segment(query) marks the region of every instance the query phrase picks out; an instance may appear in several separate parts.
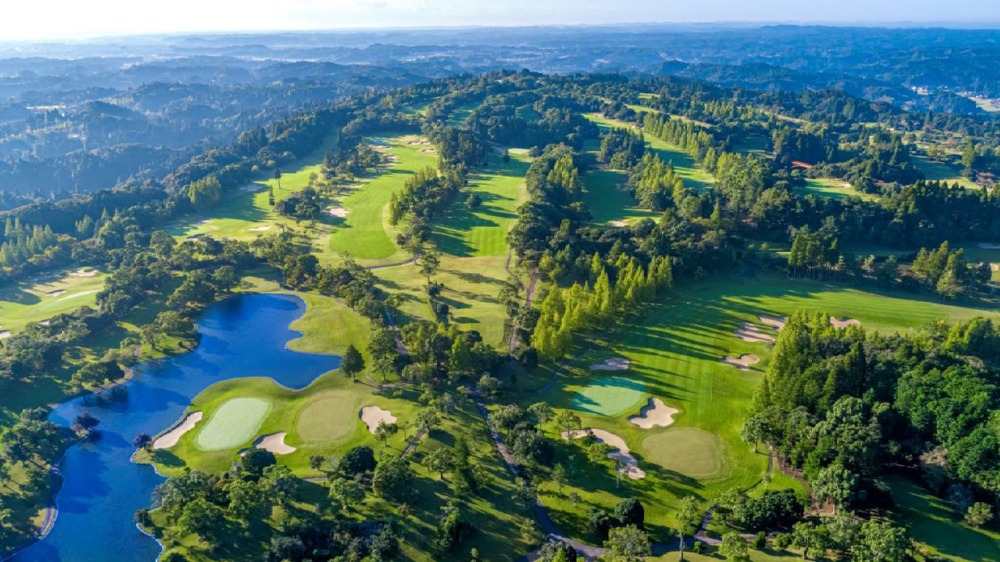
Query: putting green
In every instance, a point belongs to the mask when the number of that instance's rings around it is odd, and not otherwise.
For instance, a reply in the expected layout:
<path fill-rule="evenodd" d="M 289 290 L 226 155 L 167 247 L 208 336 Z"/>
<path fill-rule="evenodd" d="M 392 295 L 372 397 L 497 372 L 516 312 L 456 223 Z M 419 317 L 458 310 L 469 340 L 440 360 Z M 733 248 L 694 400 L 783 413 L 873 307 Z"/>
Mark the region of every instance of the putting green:
<path fill-rule="evenodd" d="M 230 399 L 219 406 L 197 436 L 196 444 L 199 449 L 207 451 L 213 451 L 237 448 L 249 442 L 256 434 L 271 408 L 271 401 L 264 399 L 247 397 Z"/>
<path fill-rule="evenodd" d="M 319 393 L 300 410 L 296 422 L 296 428 L 299 438 L 303 441 L 309 443 L 329 443 L 340 440 L 353 434 L 357 429 L 360 423 L 358 415 L 359 407 L 357 396 L 351 392 L 334 390 Z"/>
<path fill-rule="evenodd" d="M 607 416 L 616 416 L 633 409 L 642 401 L 646 399 L 646 387 L 641 383 L 622 377 L 607 377 L 585 387 L 574 396 L 572 403 L 575 408 L 581 411 Z"/>
<path fill-rule="evenodd" d="M 648 437 L 642 442 L 642 452 L 646 460 L 667 469 L 693 478 L 702 479 L 717 477 L 723 473 L 722 447 L 721 440 L 715 434 L 698 428 L 688 427 L 668 430 Z"/>

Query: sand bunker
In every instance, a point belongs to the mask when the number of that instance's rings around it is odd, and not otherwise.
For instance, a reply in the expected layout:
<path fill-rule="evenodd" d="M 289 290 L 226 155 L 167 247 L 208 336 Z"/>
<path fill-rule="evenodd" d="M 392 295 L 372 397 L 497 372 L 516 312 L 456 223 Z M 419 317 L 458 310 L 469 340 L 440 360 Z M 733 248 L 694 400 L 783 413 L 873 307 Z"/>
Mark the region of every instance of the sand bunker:
<path fill-rule="evenodd" d="M 195 412 L 188 415 L 183 421 L 155 440 L 152 446 L 153 449 L 165 449 L 174 446 L 183 435 L 194 428 L 203 416 L 203 412 Z"/>
<path fill-rule="evenodd" d="M 990 264 L 990 267 L 992 271 L 1000 271 L 1000 264 L 992 263 L 994 264 Z"/>
<path fill-rule="evenodd" d="M 92 277 L 97 275 L 98 271 L 95 269 L 88 268 L 86 269 L 80 269 L 76 271 L 70 273 L 70 277 Z"/>
<path fill-rule="evenodd" d="M 255 448 L 266 450 L 278 455 L 285 455 L 296 451 L 296 448 L 285 443 L 286 432 L 280 432 L 260 437 L 254 444 Z"/>
<path fill-rule="evenodd" d="M 671 425 L 674 421 L 672 416 L 680 411 L 667 406 L 658 398 L 650 398 L 648 404 L 641 409 L 639 415 L 630 417 L 628 421 L 644 429 L 650 429 L 656 426 L 661 426 L 665 427 Z"/>
<path fill-rule="evenodd" d="M 391 414 L 389 410 L 384 410 L 377 406 L 366 406 L 360 410 L 360 418 L 367 425 L 369 432 L 374 434 L 378 426 L 382 423 L 390 424 L 396 422 L 397 418 Z"/>
<path fill-rule="evenodd" d="M 838 319 L 834 317 L 830 317 L 830 323 L 836 328 L 841 329 L 845 328 L 849 326 L 859 326 L 862 324 L 857 319 L 846 318 L 843 320 Z"/>
<path fill-rule="evenodd" d="M 589 366 L 589 370 L 594 371 L 617 371 L 628 370 L 630 362 L 628 359 L 620 358 L 613 358 L 604 361 L 603 363 L 593 364 Z"/>
<path fill-rule="evenodd" d="M 343 218 L 347 216 L 348 212 L 347 208 L 333 206 L 335 207 L 328 207 L 325 211 L 325 213 L 331 216 L 339 218 Z"/>
<path fill-rule="evenodd" d="M 1000 244 L 990 243 L 982 243 L 978 244 L 979 249 L 996 250 L 1000 250 Z"/>
<path fill-rule="evenodd" d="M 776 339 L 772 336 L 760 331 L 760 328 L 753 324 L 745 322 L 743 322 L 738 329 L 734 330 L 734 333 L 743 341 L 755 343 L 773 343 Z"/>
<path fill-rule="evenodd" d="M 65 293 L 67 291 L 63 290 L 54 290 L 46 293 L 45 292 L 46 296 L 52 297 L 56 297 Z"/>
<path fill-rule="evenodd" d="M 9 331 L 0 331 L 0 339 L 6 339 L 12 336 L 12 333 Z"/>
<path fill-rule="evenodd" d="M 777 316 L 759 315 L 758 317 L 761 323 L 774 328 L 780 331 L 784 327 L 787 320 L 787 316 Z"/>
<path fill-rule="evenodd" d="M 264 186 L 259 184 L 253 183 L 255 184 L 251 184 L 241 187 L 240 190 L 242 192 L 255 192 L 261 190 Z"/>
<path fill-rule="evenodd" d="M 616 220 L 610 222 L 610 225 L 614 227 L 626 227 L 627 225 L 626 221 L 622 220 Z"/>
<path fill-rule="evenodd" d="M 247 229 L 248 232 L 264 232 L 269 230 L 274 226 L 272 225 L 265 225 L 261 226 L 253 227 Z"/>
<path fill-rule="evenodd" d="M 760 360 L 759 356 L 748 354 L 742 354 L 738 358 L 730 357 L 726 357 L 720 360 L 722 363 L 733 366 L 741 370 L 749 370 L 750 366 L 759 362 Z"/>
<path fill-rule="evenodd" d="M 569 436 L 573 439 L 577 439 L 588 435 L 592 435 L 599 441 L 616 450 L 608 453 L 608 458 L 621 461 L 626 466 L 626 476 L 632 479 L 641 479 L 645 477 L 647 473 L 638 467 L 638 461 L 630 454 L 630 450 L 622 438 L 605 430 L 592 428 L 585 430 L 576 430 L 570 435 L 566 432 L 561 433 L 563 438 Z"/>

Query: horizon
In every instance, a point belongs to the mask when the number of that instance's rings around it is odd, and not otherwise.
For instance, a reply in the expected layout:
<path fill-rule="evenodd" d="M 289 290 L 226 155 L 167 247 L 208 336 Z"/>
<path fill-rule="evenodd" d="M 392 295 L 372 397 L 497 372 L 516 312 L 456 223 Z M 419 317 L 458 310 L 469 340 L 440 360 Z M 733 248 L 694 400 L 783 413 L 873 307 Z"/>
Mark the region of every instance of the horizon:
<path fill-rule="evenodd" d="M 137 7 L 123 0 L 96 0 L 86 6 L 65 0 L 42 0 L 33 4 L 12 6 L 0 26 L 0 43 L 82 41 L 127 37 L 230 34 L 305 33 L 468 29 L 629 26 L 767 26 L 776 25 L 887 28 L 997 29 L 1000 25 L 998 9 L 972 0 L 956 0 L 945 7 L 929 0 L 888 0 L 874 7 L 862 0 L 845 0 L 837 5 L 801 6 L 792 0 L 765 0 L 752 6 L 736 5 L 726 0 L 705 0 L 694 6 L 674 1 L 651 3 L 641 0 L 622 0 L 616 3 L 612 14 L 602 2 L 576 3 L 571 0 L 555 0 L 540 6 L 525 0 L 496 4 L 479 1 L 463 3 L 452 0 L 380 0 L 359 3 L 346 0 L 290 0 L 277 11 L 267 0 L 215 1 L 177 0 L 171 4 Z M 712 18 L 717 13 L 727 13 L 727 19 Z M 61 14 L 58 18 L 47 17 L 53 13 Z"/>

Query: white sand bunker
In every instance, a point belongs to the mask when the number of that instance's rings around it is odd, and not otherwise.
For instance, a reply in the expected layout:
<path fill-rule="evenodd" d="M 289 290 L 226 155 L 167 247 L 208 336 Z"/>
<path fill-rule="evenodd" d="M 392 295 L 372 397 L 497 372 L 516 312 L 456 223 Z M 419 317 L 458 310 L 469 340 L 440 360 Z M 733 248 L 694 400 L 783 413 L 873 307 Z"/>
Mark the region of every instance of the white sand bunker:
<path fill-rule="evenodd" d="M 267 231 L 271 229 L 273 225 L 261 225 L 263 226 L 252 227 L 247 229 L 248 232 L 263 232 Z"/>
<path fill-rule="evenodd" d="M 630 450 L 622 438 L 605 430 L 593 428 L 584 430 L 576 430 L 570 435 L 566 432 L 561 433 L 563 438 L 569 436 L 573 439 L 577 439 L 588 435 L 592 435 L 599 441 L 616 450 L 607 453 L 609 458 L 621 461 L 625 465 L 626 477 L 633 479 L 641 479 L 645 477 L 647 473 L 638 467 L 638 461 L 630 454 Z"/>
<path fill-rule="evenodd" d="M 261 190 L 265 186 L 258 184 L 254 183 L 241 187 L 240 190 L 242 192 L 255 192 Z"/>
<path fill-rule="evenodd" d="M 70 273 L 70 277 L 92 277 L 97 275 L 98 271 L 96 269 L 88 268 L 80 269 L 76 271 Z"/>
<path fill-rule="evenodd" d="M 991 271 L 1000 271 L 1000 264 L 993 263 L 991 264 L 990 265 Z"/>
<path fill-rule="evenodd" d="M 384 157 L 386 161 L 391 163 L 398 162 L 398 156 L 394 154 L 388 154 L 384 156 Z"/>
<path fill-rule="evenodd" d="M 285 455 L 295 452 L 296 448 L 285 443 L 286 431 L 263 436 L 256 440 L 254 444 L 255 448 L 266 450 L 278 455 Z"/>
<path fill-rule="evenodd" d="M 979 243 L 978 246 L 980 249 L 995 250 L 1000 250 L 1000 244 L 992 243 Z"/>
<path fill-rule="evenodd" d="M 63 290 L 54 290 L 46 293 L 45 292 L 46 296 L 52 297 L 56 297 L 61 295 L 65 293 L 67 291 Z"/>
<path fill-rule="evenodd" d="M 630 417 L 628 421 L 644 429 L 650 429 L 656 426 L 661 426 L 666 427 L 674 423 L 673 416 L 679 412 L 679 410 L 667 406 L 658 398 L 650 398 L 647 405 L 641 408 L 639 415 Z"/>
<path fill-rule="evenodd" d="M 346 217 L 348 213 L 347 209 L 342 207 L 332 206 L 325 209 L 325 213 L 329 215 L 334 217 L 341 218 Z"/>
<path fill-rule="evenodd" d="M 381 423 L 391 424 L 396 422 L 397 418 L 391 414 L 389 410 L 384 410 L 377 406 L 366 406 L 360 410 L 360 418 L 366 425 L 370 433 L 374 434 L 376 430 Z"/>
<path fill-rule="evenodd" d="M 0 340 L 10 338 L 13 334 L 9 331 L 0 331 Z"/>
<path fill-rule="evenodd" d="M 759 315 L 758 317 L 761 323 L 774 328 L 780 331 L 785 325 L 787 321 L 787 316 L 779 316 Z"/>
<path fill-rule="evenodd" d="M 759 362 L 761 360 L 758 356 L 750 354 L 742 354 L 738 358 L 730 357 L 726 357 L 720 360 L 722 363 L 733 366 L 741 370 L 749 370 L 750 366 Z"/>
<path fill-rule="evenodd" d="M 593 364 L 589 366 L 589 370 L 594 371 L 621 371 L 629 369 L 630 362 L 628 359 L 620 358 L 612 358 L 604 361 L 603 363 Z"/>
<path fill-rule="evenodd" d="M 773 343 L 776 339 L 772 336 L 760 331 L 759 327 L 751 323 L 743 322 L 738 329 L 734 330 L 734 333 L 743 341 L 755 343 Z"/>
<path fill-rule="evenodd" d="M 626 221 L 622 220 L 614 220 L 616 221 L 611 221 L 610 225 L 614 227 L 626 227 L 627 225 Z"/>
<path fill-rule="evenodd" d="M 857 319 L 846 318 L 842 320 L 838 319 L 835 317 L 830 317 L 830 323 L 836 328 L 841 329 L 845 328 L 849 326 L 859 326 L 862 324 Z"/>
<path fill-rule="evenodd" d="M 203 412 L 195 412 L 188 415 L 183 421 L 155 440 L 152 446 L 153 449 L 166 449 L 175 445 L 181 437 L 189 431 L 193 429 L 203 416 Z"/>

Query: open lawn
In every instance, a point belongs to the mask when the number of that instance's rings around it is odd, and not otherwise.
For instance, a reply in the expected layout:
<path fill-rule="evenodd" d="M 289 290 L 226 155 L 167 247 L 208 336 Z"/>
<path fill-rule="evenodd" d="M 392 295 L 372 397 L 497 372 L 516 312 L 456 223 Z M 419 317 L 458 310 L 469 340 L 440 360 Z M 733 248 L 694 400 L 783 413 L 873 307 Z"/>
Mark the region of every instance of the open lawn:
<path fill-rule="evenodd" d="M 764 334 L 776 335 L 774 329 L 762 324 L 757 315 L 787 315 L 799 310 L 825 311 L 840 318 L 856 318 L 864 327 L 888 331 L 913 329 L 938 319 L 959 320 L 985 314 L 1000 319 L 994 310 L 945 305 L 904 294 L 885 295 L 810 281 L 763 275 L 755 278 L 728 277 L 687 284 L 662 304 L 648 307 L 643 316 L 620 319 L 617 329 L 601 332 L 580 343 L 578 351 L 553 375 L 547 385 L 523 376 L 520 403 L 546 402 L 557 408 L 575 409 L 585 427 L 601 428 L 623 438 L 647 476 L 639 480 L 623 480 L 617 489 L 612 469 L 589 462 L 581 442 L 559 444 L 556 462 L 572 466 L 570 481 L 561 493 L 552 484 L 541 484 L 542 499 L 557 522 L 578 536 L 586 536 L 586 515 L 593 504 L 611 509 L 620 497 L 634 495 L 643 501 L 654 540 L 666 541 L 678 498 L 694 494 L 706 506 L 721 492 L 735 487 L 746 488 L 760 481 L 768 460 L 743 443 L 738 435 L 754 392 L 770 360 L 770 344 L 743 341 L 733 333 L 742 322 L 755 323 Z M 589 370 L 588 366 L 610 357 L 624 357 L 630 361 L 628 370 L 613 374 L 645 387 L 645 396 L 660 398 L 666 406 L 679 409 L 674 426 L 644 430 L 627 420 L 644 403 L 641 398 L 633 409 L 611 416 L 599 415 L 575 403 L 575 394 L 607 377 L 609 373 Z M 755 354 L 763 359 L 745 372 L 720 362 L 723 357 Z M 797 482 L 778 479 L 776 486 L 798 489 Z M 570 492 L 576 492 L 583 499 L 577 506 L 568 501 Z"/>
<path fill-rule="evenodd" d="M 82 306 L 94 306 L 96 302 L 96 294 L 103 289 L 106 275 L 95 271 L 93 275 L 83 276 L 75 270 L 40 276 L 22 282 L 0 285 L 0 334 L 20 332 L 27 324 L 45 321 L 57 315 L 71 312 Z"/>
<path fill-rule="evenodd" d="M 936 557 L 957 561 L 968 561 L 995 562 L 1000 561 L 1000 533 L 971 527 L 963 523 L 953 509 L 944 501 L 934 496 L 908 479 L 899 477 L 888 480 L 896 505 L 894 517 L 898 523 L 905 526 L 914 540 L 918 542 L 918 548 Z"/>
<path fill-rule="evenodd" d="M 960 174 L 960 170 L 945 163 L 935 161 L 930 159 L 923 155 L 915 155 L 911 156 L 912 161 L 918 170 L 923 173 L 927 180 L 940 181 L 946 181 L 950 185 L 957 183 L 961 186 L 973 189 L 982 189 L 982 187 Z"/>
<path fill-rule="evenodd" d="M 461 194 L 460 200 L 454 202 L 449 210 L 435 226 L 433 239 L 440 251 L 458 257 L 507 255 L 506 235 L 516 220 L 516 207 L 527 198 L 524 179 L 528 166 L 527 154 L 512 151 L 510 162 L 505 164 L 499 154 L 490 153 L 489 167 L 472 175 L 469 185 Z M 479 207 L 471 209 L 464 200 L 473 193 L 483 201 Z"/>
<path fill-rule="evenodd" d="M 808 178 L 804 187 L 795 190 L 805 195 L 809 194 L 837 199 L 841 199 L 849 197 L 857 197 L 868 200 L 875 200 L 876 196 L 866 193 L 858 191 L 851 186 L 848 182 L 832 178 Z"/>
<path fill-rule="evenodd" d="M 271 402 L 265 399 L 246 397 L 229 399 L 210 414 L 209 420 L 201 429 L 197 436 L 196 443 L 201 450 L 210 451 L 235 448 L 247 443 L 256 435 L 258 429 L 268 414 L 271 408 Z"/>
<path fill-rule="evenodd" d="M 620 376 L 609 377 L 597 380 L 593 383 L 579 390 L 574 396 L 572 400 L 574 408 L 583 411 L 605 416 L 614 416 L 622 414 L 631 409 L 637 409 L 646 397 L 646 389 L 644 385 L 628 378 Z"/>

